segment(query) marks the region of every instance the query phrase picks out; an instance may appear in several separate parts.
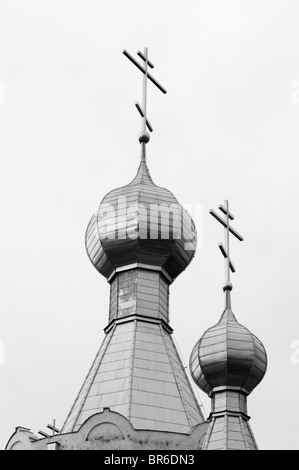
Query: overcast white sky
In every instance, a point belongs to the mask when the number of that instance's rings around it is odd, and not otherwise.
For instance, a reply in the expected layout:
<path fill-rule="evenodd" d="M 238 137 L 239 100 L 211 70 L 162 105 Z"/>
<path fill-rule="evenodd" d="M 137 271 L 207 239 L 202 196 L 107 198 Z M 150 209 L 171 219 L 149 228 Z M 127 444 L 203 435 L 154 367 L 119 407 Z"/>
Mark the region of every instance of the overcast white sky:
<path fill-rule="evenodd" d="M 243 243 L 232 240 L 232 258 L 238 272 L 233 277 L 232 306 L 237 319 L 261 339 L 268 353 L 269 365 L 266 377 L 247 400 L 251 424 L 260 449 L 298 449 L 299 365 L 291 362 L 291 343 L 299 339 L 298 304 L 298 199 L 299 193 L 298 170 L 299 81 L 299 4 L 297 0 L 188 0 L 184 1 L 164 0 L 0 0 L 0 7 L 0 179 L 1 222 L 0 265 L 1 285 L 0 308 L 0 341 L 4 342 L 6 361 L 0 367 L 0 449 L 4 446 L 17 425 L 38 431 L 54 418 L 61 427 L 101 342 L 108 317 L 109 285 L 94 269 L 85 253 L 84 236 L 87 223 L 104 195 L 111 189 L 128 183 L 135 175 L 139 161 L 138 135 L 141 123 L 133 103 L 141 98 L 142 76 L 121 53 L 124 48 L 133 53 L 147 45 L 155 66 L 154 75 L 169 90 L 165 97 L 149 83 L 148 116 L 155 129 L 148 147 L 148 164 L 154 182 L 171 190 L 182 204 L 203 205 L 204 219 L 199 221 L 198 232 L 203 234 L 203 241 L 191 265 L 171 286 L 170 316 L 176 339 L 186 362 L 195 343 L 206 329 L 217 322 L 223 309 L 223 261 L 217 245 L 224 235 L 222 229 L 207 212 L 229 198 L 235 228 L 246 238 Z M 199 390 L 206 413 L 210 412 L 210 400 Z"/>

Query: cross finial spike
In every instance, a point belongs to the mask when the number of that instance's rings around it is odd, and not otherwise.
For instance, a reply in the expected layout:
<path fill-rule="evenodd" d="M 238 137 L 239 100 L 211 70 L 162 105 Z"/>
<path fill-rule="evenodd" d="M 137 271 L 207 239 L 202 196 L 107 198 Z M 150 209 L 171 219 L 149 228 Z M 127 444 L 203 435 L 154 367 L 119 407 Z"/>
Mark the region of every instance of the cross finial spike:
<path fill-rule="evenodd" d="M 148 49 L 146 46 L 144 49 L 144 63 L 145 73 L 143 79 L 143 111 L 144 115 L 142 121 L 142 132 L 145 132 L 146 130 L 146 120 L 147 112 L 146 114 L 147 98 L 147 84 L 148 64 Z"/>
<path fill-rule="evenodd" d="M 235 273 L 235 268 L 230 257 L 230 233 L 234 235 L 238 239 L 243 242 L 243 237 L 234 229 L 230 226 L 230 220 L 234 220 L 234 216 L 230 213 L 229 208 L 229 201 L 225 200 L 223 205 L 218 206 L 219 210 L 224 214 L 224 218 L 220 216 L 212 209 L 208 212 L 219 222 L 224 226 L 224 244 L 219 243 L 219 248 L 225 260 L 225 283 L 223 287 L 223 291 L 231 291 L 233 287 L 230 278 L 230 272 Z"/>
<path fill-rule="evenodd" d="M 153 132 L 153 129 L 149 122 L 147 118 L 147 84 L 149 79 L 153 83 L 165 94 L 168 92 L 165 89 L 148 71 L 148 67 L 153 68 L 155 67 L 148 58 L 148 49 L 146 46 L 142 54 L 140 50 L 136 53 L 143 60 L 143 66 L 138 62 L 125 50 L 123 50 L 123 54 L 144 74 L 143 81 L 142 104 L 142 108 L 137 102 L 135 105 L 142 119 L 142 128 L 141 132 L 139 136 L 139 141 L 141 144 L 141 161 L 145 161 L 146 157 L 146 145 L 150 139 L 150 133 L 148 132 Z"/>
<path fill-rule="evenodd" d="M 147 113 L 147 88 L 148 66 L 148 48 L 145 46 L 143 54 L 144 68 L 145 72 L 143 78 L 142 106 L 143 115 L 142 118 L 142 124 L 141 133 L 139 137 L 139 140 L 141 144 L 141 161 L 146 161 L 146 145 L 150 139 L 150 134 L 146 131 Z"/>
<path fill-rule="evenodd" d="M 224 200 L 224 207 L 226 211 L 226 222 L 227 226 L 224 229 L 224 236 L 227 254 L 227 256 L 225 260 L 225 283 L 229 283 L 230 281 L 230 268 L 229 264 L 230 262 L 229 243 L 229 214 L 229 204 L 228 200 Z"/>

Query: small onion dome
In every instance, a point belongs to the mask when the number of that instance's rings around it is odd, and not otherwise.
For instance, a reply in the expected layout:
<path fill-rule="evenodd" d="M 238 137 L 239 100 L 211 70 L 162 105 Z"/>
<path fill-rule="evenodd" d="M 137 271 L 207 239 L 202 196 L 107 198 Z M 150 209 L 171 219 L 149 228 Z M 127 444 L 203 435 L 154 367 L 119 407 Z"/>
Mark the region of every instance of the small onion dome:
<path fill-rule="evenodd" d="M 86 237 L 86 247 L 87 253 L 92 263 L 99 272 L 109 280 L 110 276 L 117 270 L 122 270 L 135 265 L 150 267 L 164 271 L 169 277 L 170 282 L 186 268 L 195 254 L 196 240 L 196 234 L 194 222 L 188 213 L 178 202 L 174 195 L 168 190 L 154 184 L 150 176 L 146 163 L 142 161 L 135 177 L 130 184 L 113 190 L 104 197 L 97 211 L 92 218 L 87 228 Z"/>
<path fill-rule="evenodd" d="M 217 324 L 206 331 L 194 347 L 190 357 L 190 369 L 193 380 L 205 393 L 209 394 L 217 387 L 227 386 L 241 389 L 248 394 L 257 386 L 262 379 L 267 369 L 267 357 L 265 349 L 261 341 L 246 328 L 238 322 L 230 308 L 226 308 Z"/>

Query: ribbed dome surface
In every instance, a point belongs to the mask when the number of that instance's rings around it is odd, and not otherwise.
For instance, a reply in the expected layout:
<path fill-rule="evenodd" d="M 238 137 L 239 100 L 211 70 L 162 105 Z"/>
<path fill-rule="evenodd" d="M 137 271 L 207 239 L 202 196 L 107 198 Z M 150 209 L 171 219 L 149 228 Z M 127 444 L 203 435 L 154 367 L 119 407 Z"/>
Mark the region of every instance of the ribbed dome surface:
<path fill-rule="evenodd" d="M 170 191 L 154 184 L 150 176 L 149 171 L 145 162 L 141 162 L 136 176 L 130 184 L 113 190 L 104 197 L 97 212 L 93 216 L 88 226 L 86 234 L 86 250 L 91 261 L 97 270 L 107 278 L 117 269 L 136 264 L 152 266 L 163 268 L 172 279 L 179 275 L 189 264 L 195 253 L 196 237 L 195 226 L 189 214 L 182 207 Z"/>
<path fill-rule="evenodd" d="M 194 381 L 202 390 L 208 394 L 216 387 L 226 386 L 241 387 L 249 394 L 258 384 L 262 379 L 266 371 L 267 365 L 267 357 L 265 349 L 260 340 L 255 336 L 245 327 L 238 322 L 230 308 L 226 308 L 217 324 L 206 331 L 194 347 L 190 357 L 190 370 Z"/>

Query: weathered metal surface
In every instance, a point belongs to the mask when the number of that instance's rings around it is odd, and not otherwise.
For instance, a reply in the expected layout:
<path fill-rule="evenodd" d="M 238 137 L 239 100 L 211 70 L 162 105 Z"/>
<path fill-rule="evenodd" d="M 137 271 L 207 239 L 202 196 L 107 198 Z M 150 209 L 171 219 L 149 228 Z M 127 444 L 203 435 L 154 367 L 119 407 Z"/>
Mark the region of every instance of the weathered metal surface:
<path fill-rule="evenodd" d="M 140 269 L 132 269 L 132 270 L 121 272 L 115 277 L 111 283 L 109 322 L 116 318 L 124 317 L 135 314 L 151 317 L 160 318 L 167 322 L 169 321 L 168 310 L 169 286 L 163 275 L 159 272 Z"/>

